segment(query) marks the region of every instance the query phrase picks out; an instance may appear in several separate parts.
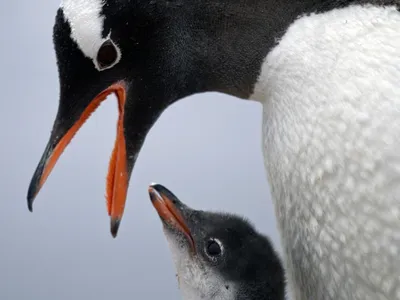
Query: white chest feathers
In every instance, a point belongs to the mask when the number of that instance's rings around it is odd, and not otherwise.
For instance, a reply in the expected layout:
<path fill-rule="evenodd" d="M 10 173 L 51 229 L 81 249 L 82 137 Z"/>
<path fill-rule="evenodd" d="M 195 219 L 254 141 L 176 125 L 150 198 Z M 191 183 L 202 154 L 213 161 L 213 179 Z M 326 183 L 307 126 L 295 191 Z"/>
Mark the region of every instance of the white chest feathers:
<path fill-rule="evenodd" d="M 283 245 L 290 287 L 296 300 L 320 300 L 324 299 L 341 300 L 400 300 L 400 12 L 394 7 L 351 6 L 346 8 L 300 18 L 294 22 L 277 45 L 266 58 L 252 98 L 263 102 L 264 108 L 263 132 L 265 163 L 274 200 Z"/>
<path fill-rule="evenodd" d="M 190 255 L 184 241 L 180 245 L 177 241 L 176 237 L 171 235 L 168 231 L 164 231 L 166 237 L 168 242 L 177 273 L 180 292 L 183 300 L 229 300 L 236 299 L 236 288 L 234 284 L 226 281 L 208 265 L 199 258 L 194 257 Z"/>

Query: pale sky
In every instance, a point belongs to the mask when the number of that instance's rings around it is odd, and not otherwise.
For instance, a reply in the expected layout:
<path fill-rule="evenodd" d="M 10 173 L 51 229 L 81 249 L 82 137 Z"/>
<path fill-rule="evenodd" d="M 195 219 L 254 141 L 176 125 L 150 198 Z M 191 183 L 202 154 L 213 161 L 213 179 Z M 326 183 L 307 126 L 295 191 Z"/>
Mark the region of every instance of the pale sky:
<path fill-rule="evenodd" d="M 26 201 L 28 185 L 47 142 L 58 105 L 58 76 L 52 42 L 52 26 L 60 0 L 40 1 L 17 0 L 11 1 L 1 0 L 0 5 L 0 84 L 2 95 L 0 102 L 0 192 L 0 299 L 5 300 L 162 299 L 179 299 L 175 272 L 159 218 L 151 204 L 147 192 L 148 183 L 156 182 L 164 185 L 175 193 L 182 201 L 195 208 L 228 211 L 246 216 L 278 246 L 279 242 L 273 208 L 263 163 L 261 140 L 261 128 L 262 108 L 260 104 L 212 93 L 193 96 L 176 103 L 165 112 L 150 132 L 138 159 L 130 183 L 126 208 L 117 239 L 111 238 L 105 202 L 105 180 L 116 128 L 117 108 L 115 98 L 109 98 L 85 125 L 64 153 L 36 199 L 33 214 L 28 211 Z"/>

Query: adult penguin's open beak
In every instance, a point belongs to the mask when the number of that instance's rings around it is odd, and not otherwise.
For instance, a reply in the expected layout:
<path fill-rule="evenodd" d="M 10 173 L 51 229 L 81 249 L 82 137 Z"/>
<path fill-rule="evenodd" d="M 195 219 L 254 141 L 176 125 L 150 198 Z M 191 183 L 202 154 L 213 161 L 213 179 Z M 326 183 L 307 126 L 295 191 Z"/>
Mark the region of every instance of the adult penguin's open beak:
<path fill-rule="evenodd" d="M 121 81 L 113 84 L 98 94 L 92 99 L 88 101 L 72 98 L 60 101 L 60 105 L 50 138 L 40 161 L 34 174 L 30 184 L 27 197 L 29 210 L 32 211 L 33 202 L 38 193 L 53 169 L 59 158 L 74 136 L 85 122 L 107 96 L 113 93 L 117 96 L 119 113 L 116 138 L 108 169 L 106 193 L 108 214 L 111 218 L 111 234 L 116 237 L 120 222 L 123 215 L 127 193 L 130 174 L 136 157 L 141 147 L 142 141 L 131 147 L 127 147 L 124 122 L 125 120 L 125 104 L 127 97 L 127 91 L 125 83 Z M 137 153 L 127 153 L 127 150 L 133 152 Z M 68 103 L 71 105 L 64 105 Z"/>
<path fill-rule="evenodd" d="M 53 39 L 57 61 L 60 89 L 60 95 L 58 109 L 49 140 L 31 181 L 27 195 L 28 207 L 31 212 L 34 200 L 63 152 L 74 136 L 85 122 L 107 96 L 114 93 L 117 97 L 119 115 L 117 125 L 116 139 L 109 165 L 106 187 L 107 208 L 111 221 L 111 234 L 116 237 L 124 211 L 130 177 L 140 150 L 150 129 L 164 110 L 174 101 L 188 95 L 180 89 L 181 84 L 164 75 L 172 73 L 160 63 L 155 63 L 159 50 L 146 44 L 151 40 L 147 35 L 143 38 L 144 43 L 135 44 L 134 50 L 130 39 L 121 39 L 120 34 L 110 35 L 102 52 L 92 53 L 91 36 L 89 31 L 81 27 L 82 32 L 90 35 L 83 38 L 85 48 L 75 40 L 72 28 L 67 21 L 62 7 L 58 10 L 53 32 Z M 105 65 L 110 62 L 116 62 L 100 70 L 98 62 L 99 56 Z M 118 61 L 117 49 L 124 49 L 123 54 Z M 113 37 L 114 46 L 119 48 L 112 48 L 109 43 Z M 86 13 L 82 15 L 86 20 Z"/>

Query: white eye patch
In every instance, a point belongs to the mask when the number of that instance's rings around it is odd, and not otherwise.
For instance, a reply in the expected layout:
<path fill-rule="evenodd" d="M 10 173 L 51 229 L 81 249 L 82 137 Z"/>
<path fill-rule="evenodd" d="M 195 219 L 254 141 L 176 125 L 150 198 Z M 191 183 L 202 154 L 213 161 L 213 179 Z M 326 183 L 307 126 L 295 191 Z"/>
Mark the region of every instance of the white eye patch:
<path fill-rule="evenodd" d="M 110 32 L 106 38 L 102 38 L 102 34 L 104 23 L 104 16 L 101 15 L 102 8 L 105 3 L 101 0 L 62 0 L 60 7 L 63 10 L 64 16 L 71 28 L 71 37 L 75 42 L 84 55 L 92 60 L 96 68 L 100 71 L 110 68 L 120 61 L 121 54 L 120 50 L 116 44 L 110 39 Z M 99 62 L 97 60 L 99 51 L 106 41 L 110 43 L 106 45 L 106 51 L 103 51 L 102 57 L 105 61 Z M 103 56 L 105 52 L 107 55 Z M 108 63 L 104 64 L 106 60 Z"/>

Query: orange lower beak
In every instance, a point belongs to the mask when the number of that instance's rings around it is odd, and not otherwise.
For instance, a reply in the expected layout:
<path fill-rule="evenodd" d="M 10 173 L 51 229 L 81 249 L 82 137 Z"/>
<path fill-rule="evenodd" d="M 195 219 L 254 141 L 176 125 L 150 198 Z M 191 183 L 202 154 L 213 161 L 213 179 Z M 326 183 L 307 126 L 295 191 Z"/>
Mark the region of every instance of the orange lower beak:
<path fill-rule="evenodd" d="M 28 193 L 28 206 L 30 211 L 32 211 L 32 204 L 35 197 L 43 186 L 59 158 L 74 136 L 80 128 L 106 97 L 112 93 L 116 94 L 118 101 L 119 115 L 117 125 L 117 131 L 115 143 L 109 165 L 107 180 L 106 196 L 108 213 L 111 218 L 111 234 L 116 237 L 120 221 L 123 215 L 127 193 L 128 181 L 126 146 L 123 123 L 124 119 L 124 111 L 126 96 L 126 91 L 124 83 L 115 83 L 95 97 L 82 113 L 80 117 L 67 132 L 66 132 L 52 149 L 48 146 L 34 175 Z"/>

